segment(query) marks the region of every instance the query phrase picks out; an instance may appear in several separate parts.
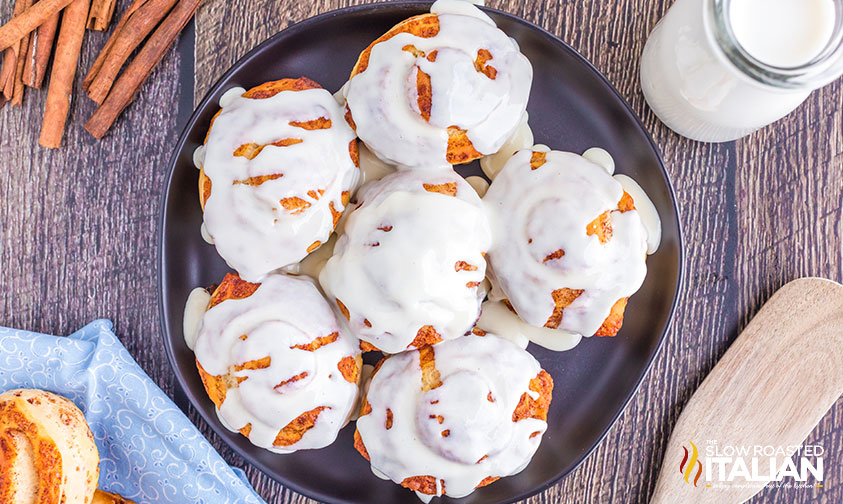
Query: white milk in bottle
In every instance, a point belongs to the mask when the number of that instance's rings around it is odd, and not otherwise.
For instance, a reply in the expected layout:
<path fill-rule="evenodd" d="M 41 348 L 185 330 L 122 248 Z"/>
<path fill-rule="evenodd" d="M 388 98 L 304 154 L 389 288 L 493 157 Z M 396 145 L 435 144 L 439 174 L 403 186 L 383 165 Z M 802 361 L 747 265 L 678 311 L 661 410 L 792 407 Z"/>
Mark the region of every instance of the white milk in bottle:
<path fill-rule="evenodd" d="M 823 86 L 843 73 L 843 0 L 677 0 L 653 31 L 646 44 L 641 63 L 641 86 L 650 107 L 664 123 L 679 134 L 699 141 L 722 142 L 737 139 L 785 116 L 805 100 L 813 89 Z"/>

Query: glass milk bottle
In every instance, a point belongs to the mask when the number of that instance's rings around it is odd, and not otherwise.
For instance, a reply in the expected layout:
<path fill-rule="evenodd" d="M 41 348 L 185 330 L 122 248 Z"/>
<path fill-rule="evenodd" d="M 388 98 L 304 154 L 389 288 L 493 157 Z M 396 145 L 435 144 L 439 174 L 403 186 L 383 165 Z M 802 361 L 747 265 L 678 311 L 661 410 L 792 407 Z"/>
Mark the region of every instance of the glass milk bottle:
<path fill-rule="evenodd" d="M 654 112 L 666 125 L 683 136 L 706 142 L 726 142 L 742 137 L 787 115 L 805 100 L 812 91 L 830 82 L 843 73 L 843 0 L 677 0 L 651 34 L 645 46 L 641 63 L 641 83 L 645 98 Z"/>

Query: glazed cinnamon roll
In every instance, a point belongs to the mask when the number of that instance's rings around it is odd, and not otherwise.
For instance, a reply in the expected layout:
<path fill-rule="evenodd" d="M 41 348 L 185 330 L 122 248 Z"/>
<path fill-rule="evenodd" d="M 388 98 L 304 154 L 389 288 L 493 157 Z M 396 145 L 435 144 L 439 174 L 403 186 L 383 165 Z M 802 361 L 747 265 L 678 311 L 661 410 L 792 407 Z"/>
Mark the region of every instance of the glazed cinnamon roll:
<path fill-rule="evenodd" d="M 238 431 L 257 446 L 279 453 L 325 447 L 334 441 L 339 430 L 346 424 L 356 402 L 359 377 L 362 363 L 357 341 L 338 323 L 331 308 L 310 278 L 274 274 L 266 276 L 260 284 L 247 282 L 229 273 L 211 296 L 208 308 L 201 321 L 195 345 L 196 363 L 206 391 L 216 406 L 220 420 L 229 430 Z"/>
<path fill-rule="evenodd" d="M 576 154 L 555 151 L 545 152 L 522 150 L 513 156 L 495 179 L 484 198 L 489 209 L 496 239 L 488 257 L 493 279 L 505 304 L 529 325 L 584 335 L 615 336 L 621 327 L 628 298 L 638 290 L 645 277 L 648 233 L 632 197 L 606 169 Z"/>
<path fill-rule="evenodd" d="M 356 63 L 345 91 L 347 103 L 347 119 L 363 142 L 380 158 L 389 163 L 405 167 L 432 168 L 463 163 L 497 152 L 518 125 L 525 111 L 532 80 L 532 67 L 515 42 L 499 29 L 487 15 L 470 3 L 460 0 L 440 0 L 433 4 L 430 13 L 410 18 L 398 24 L 364 50 Z"/>
<path fill-rule="evenodd" d="M 222 108 L 212 121 L 204 146 L 198 149 L 195 161 L 200 170 L 199 190 L 206 232 L 224 260 L 246 280 L 256 281 L 269 272 L 299 261 L 326 241 L 333 231 L 359 177 L 357 140 L 354 133 L 345 122 L 342 110 L 328 91 L 309 79 L 301 78 L 269 82 L 246 91 L 241 88 L 230 90 L 220 101 Z"/>
<path fill-rule="evenodd" d="M 459 337 L 470 331 L 479 315 L 481 296 L 477 289 L 484 278 L 486 266 L 484 256 L 490 244 L 489 226 L 481 201 L 471 186 L 452 170 L 440 172 L 401 171 L 363 187 L 358 194 L 359 204 L 346 219 L 344 233 L 337 242 L 334 253 L 320 274 L 319 280 L 328 298 L 335 301 L 339 310 L 348 321 L 353 333 L 363 341 L 365 350 L 378 349 L 388 353 L 395 353 Z"/>
<path fill-rule="evenodd" d="M 553 380 L 531 355 L 514 344 L 489 333 L 479 332 L 434 346 L 390 356 L 378 364 L 369 384 L 355 433 L 355 447 L 370 463 L 374 472 L 424 496 L 448 496 L 458 498 L 470 494 L 474 489 L 519 472 L 527 466 L 536 450 L 547 427 L 547 413 L 551 401 Z"/>

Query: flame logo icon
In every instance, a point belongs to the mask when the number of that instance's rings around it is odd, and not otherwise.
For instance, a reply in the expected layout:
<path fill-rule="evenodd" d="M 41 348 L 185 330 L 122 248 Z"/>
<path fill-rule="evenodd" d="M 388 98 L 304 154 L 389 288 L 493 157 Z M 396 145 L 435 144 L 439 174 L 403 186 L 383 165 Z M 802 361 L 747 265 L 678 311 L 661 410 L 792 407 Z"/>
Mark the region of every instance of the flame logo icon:
<path fill-rule="evenodd" d="M 702 468 L 701 463 L 698 459 L 698 450 L 694 443 L 689 441 L 692 448 L 691 453 L 683 444 L 684 456 L 679 466 L 680 470 L 680 473 L 684 475 L 684 479 L 686 483 L 692 483 L 689 479 L 696 468 L 696 474 L 693 480 L 693 485 L 696 487 L 702 473 Z"/>

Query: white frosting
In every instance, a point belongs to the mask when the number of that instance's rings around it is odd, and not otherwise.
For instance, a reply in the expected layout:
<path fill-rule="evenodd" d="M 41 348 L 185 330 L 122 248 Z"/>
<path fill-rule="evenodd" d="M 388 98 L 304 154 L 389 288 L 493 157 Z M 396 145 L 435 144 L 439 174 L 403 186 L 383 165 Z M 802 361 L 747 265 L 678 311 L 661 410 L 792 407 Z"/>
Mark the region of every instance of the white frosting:
<path fill-rule="evenodd" d="M 398 483 L 412 476 L 434 476 L 440 495 L 443 482 L 446 495 L 457 498 L 470 494 L 480 482 L 489 476 L 504 477 L 518 473 L 526 467 L 538 447 L 547 424 L 539 419 L 527 418 L 512 422 L 513 413 L 525 393 L 536 399 L 538 394 L 529 390 L 529 382 L 541 372 L 540 364 L 528 353 L 510 342 L 490 334 L 481 337 L 473 334 L 433 346 L 435 365 L 440 374 L 441 386 L 423 392 L 419 351 L 406 352 L 389 357 L 373 376 L 366 398 L 372 409 L 370 413 L 358 418 L 357 427 L 371 460 L 372 468 Z M 386 429 L 387 408 L 392 414 L 392 428 Z"/>
<path fill-rule="evenodd" d="M 192 157 L 194 165 L 197 169 L 200 169 L 204 161 L 205 153 L 206 150 L 204 145 L 200 145 L 195 149 Z"/>
<path fill-rule="evenodd" d="M 534 137 L 528 122 L 528 114 L 526 110 L 519 124 L 515 130 L 496 153 L 484 157 L 480 159 L 481 168 L 484 173 L 490 180 L 494 180 L 496 176 L 503 168 L 506 163 L 517 151 L 531 147 L 534 143 Z"/>
<path fill-rule="evenodd" d="M 186 345 L 193 351 L 196 339 L 198 334 L 200 323 L 210 301 L 212 295 L 205 289 L 200 287 L 192 290 L 189 295 L 185 305 L 185 309 L 183 321 L 183 333 Z"/>
<path fill-rule="evenodd" d="M 235 101 L 236 103 L 237 98 L 241 97 L 245 90 L 240 87 L 234 87 L 229 89 L 220 97 L 219 104 L 221 108 L 231 106 Z"/>
<path fill-rule="evenodd" d="M 345 96 L 346 89 L 348 84 L 347 80 L 346 83 L 336 92 L 332 95 L 336 102 L 342 107 L 344 107 L 346 103 Z"/>
<path fill-rule="evenodd" d="M 634 200 L 636 208 L 647 232 L 647 252 L 650 256 L 658 250 L 661 239 L 661 221 L 654 205 L 648 196 L 635 180 L 623 174 L 615 174 L 614 178 Z"/>
<path fill-rule="evenodd" d="M 306 275 L 318 280 L 319 275 L 327 262 L 333 254 L 338 237 L 343 234 L 345 223 L 350 212 L 343 212 L 336 226 L 335 231 L 327 241 L 299 262 L 284 267 L 280 270 L 285 273 Z M 369 182 L 379 180 L 389 174 L 395 172 L 396 168 L 383 162 L 375 156 L 361 143 L 359 147 L 361 179 L 358 183 L 362 185 Z"/>
<path fill-rule="evenodd" d="M 396 171 L 396 167 L 383 161 L 376 156 L 361 142 L 359 145 L 359 153 L 361 177 L 360 185 L 365 184 L 377 180 L 379 180 L 387 175 Z"/>
<path fill-rule="evenodd" d="M 209 244 L 212 245 L 214 244 L 214 240 L 208 232 L 205 224 L 203 221 L 203 223 L 200 227 L 200 233 L 204 241 Z"/>
<path fill-rule="evenodd" d="M 597 147 L 593 147 L 587 150 L 581 155 L 586 159 L 604 168 L 610 175 L 615 173 L 615 163 L 613 158 L 609 152 L 604 149 Z"/>
<path fill-rule="evenodd" d="M 356 402 L 358 386 L 346 380 L 338 368 L 338 363 L 347 356 L 359 356 L 358 342 L 338 322 L 331 308 L 310 279 L 273 274 L 266 277 L 256 291 L 247 298 L 226 300 L 209 309 L 202 319 L 195 348 L 197 360 L 208 373 L 215 376 L 227 375 L 231 371 L 235 378 L 246 378 L 237 387 L 228 389 L 218 414 L 228 428 L 237 431 L 251 423 L 250 441 L 257 446 L 279 453 L 287 453 L 301 449 L 321 448 L 332 443 L 352 412 Z M 286 447 L 272 446 L 280 430 L 297 417 L 320 406 L 328 407 L 319 413 L 315 425 L 305 433 L 298 442 Z M 272 360 L 270 366 L 263 369 L 234 371 L 234 366 L 268 357 Z M 337 334 L 336 341 L 325 343 L 313 352 L 298 347 Z M 285 382 L 303 373 L 308 373 L 296 381 Z"/>
<path fill-rule="evenodd" d="M 268 99 L 246 99 L 240 87 L 227 92 L 220 101 L 223 110 L 214 122 L 204 151 L 194 155 L 212 182 L 211 194 L 205 205 L 204 220 L 207 232 L 220 254 L 246 281 L 257 281 L 266 273 L 300 260 L 315 246 L 327 240 L 334 227 L 334 212 L 344 211 L 343 194 L 354 187 L 360 174 L 349 155 L 349 143 L 356 137 L 344 119 L 342 110 L 327 90 L 283 91 Z M 254 159 L 234 155 L 235 150 L 246 144 L 265 146 Z M 331 119 L 329 129 L 307 129 L 291 124 L 312 121 L 321 118 Z M 257 185 L 242 183 L 255 177 L 278 176 Z M 300 139 L 301 143 L 277 147 L 271 143 L 287 139 Z M 292 201 L 303 202 L 303 206 L 295 207 Z"/>
<path fill-rule="evenodd" d="M 590 336 L 600 328 L 616 301 L 636 293 L 646 274 L 647 232 L 638 211 L 620 212 L 617 208 L 624 191 L 622 186 L 601 167 L 575 154 L 555 151 L 547 152 L 545 163 L 536 169 L 531 168 L 532 151 L 524 150 L 513 156 L 491 186 L 484 199 L 489 208 L 495 244 L 487 255 L 498 284 L 521 318 L 530 325 L 543 327 L 554 312 L 555 304 L 552 292 L 564 288 L 584 291 L 564 309 L 559 330 Z M 607 210 L 613 210 L 610 215 L 612 234 L 607 243 L 601 243 L 597 235 L 587 235 L 587 225 Z M 553 257 L 559 251 L 565 255 Z"/>
<path fill-rule="evenodd" d="M 475 285 L 483 281 L 486 267 L 483 255 L 490 245 L 490 230 L 482 203 L 469 184 L 452 170 L 439 173 L 401 171 L 362 188 L 358 195 L 361 205 L 348 216 L 344 233 L 337 242 L 335 253 L 322 270 L 319 280 L 329 299 L 337 299 L 349 310 L 351 330 L 361 339 L 388 353 L 403 352 L 413 341 L 422 327 L 430 325 L 445 340 L 461 336 L 471 329 L 479 314 L 480 299 Z M 456 189 L 456 197 L 427 191 L 423 184 L 434 185 L 449 184 Z M 463 262 L 471 268 L 457 267 Z"/>
<path fill-rule="evenodd" d="M 582 335 L 558 329 L 551 329 L 543 327 L 538 327 L 527 324 L 505 306 L 501 301 L 485 301 L 482 306 L 482 314 L 477 323 L 477 327 L 511 341 L 522 348 L 526 348 L 529 341 L 553 351 L 567 351 L 577 346 L 582 339 Z"/>
<path fill-rule="evenodd" d="M 416 491 L 415 493 L 419 499 L 421 501 L 426 504 L 427 504 L 432 501 L 432 499 L 436 496 L 432 495 L 424 494 L 420 492 Z M 389 478 L 385 478 L 383 479 L 387 479 Z"/>
<path fill-rule="evenodd" d="M 423 169 L 432 169 L 447 166 L 448 127 L 455 126 L 463 129 L 476 150 L 485 155 L 497 152 L 515 129 L 526 108 L 532 80 L 532 66 L 511 38 L 496 27 L 489 17 L 470 3 L 458 0 L 438 0 L 430 10 L 438 16 L 439 32 L 434 37 L 424 38 L 402 32 L 372 47 L 367 69 L 350 79 L 345 96 L 360 138 L 380 158 L 394 165 Z M 430 76 L 432 108 L 428 122 L 422 117 L 418 103 L 417 77 L 419 70 Z M 481 49 L 489 51 L 493 58 L 485 63 L 497 70 L 494 80 L 476 69 L 475 62 Z M 411 46 L 425 54 L 417 56 L 403 48 Z M 426 58 L 436 50 L 435 62 Z"/>
<path fill-rule="evenodd" d="M 360 393 L 361 401 L 368 391 L 369 384 L 374 371 L 374 366 L 369 364 L 363 364 L 360 375 Z M 355 407 L 350 418 L 351 421 L 356 421 L 359 417 L 362 405 L 358 404 Z M 389 478 L 383 477 L 380 479 L 387 479 Z"/>
<path fill-rule="evenodd" d="M 437 0 L 431 7 L 430 12 L 438 15 L 445 14 L 455 14 L 474 17 L 483 20 L 489 24 L 495 26 L 490 17 L 475 7 L 484 5 L 484 0 Z"/>
<path fill-rule="evenodd" d="M 333 254 L 334 249 L 337 239 L 337 234 L 332 234 L 328 241 L 299 262 L 285 267 L 281 269 L 281 272 L 296 275 L 306 275 L 314 279 L 318 279 L 320 273 L 324 266 Z"/>
<path fill-rule="evenodd" d="M 467 182 L 468 182 L 478 195 L 478 196 L 482 198 L 488 190 L 490 184 L 483 177 L 477 176 L 470 176 L 465 178 Z"/>
<path fill-rule="evenodd" d="M 361 186 L 369 182 L 380 179 L 396 170 L 395 166 L 385 162 L 372 153 L 361 141 L 359 144 L 359 159 L 360 179 L 358 185 Z M 345 95 L 348 85 L 348 80 L 333 96 L 340 106 L 344 109 L 346 105 Z"/>

